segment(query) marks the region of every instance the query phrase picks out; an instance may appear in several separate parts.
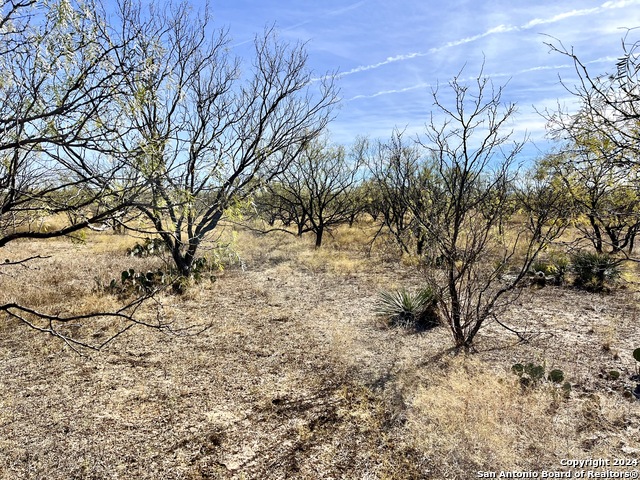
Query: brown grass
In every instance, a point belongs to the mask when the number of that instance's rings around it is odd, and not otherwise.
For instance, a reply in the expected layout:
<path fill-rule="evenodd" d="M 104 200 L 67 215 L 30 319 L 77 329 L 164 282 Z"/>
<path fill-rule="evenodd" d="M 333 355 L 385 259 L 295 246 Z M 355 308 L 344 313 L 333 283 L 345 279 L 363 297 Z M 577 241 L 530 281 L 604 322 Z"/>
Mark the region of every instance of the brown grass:
<path fill-rule="evenodd" d="M 419 284 L 423 280 L 414 267 L 375 247 L 371 256 L 366 256 L 367 228 L 338 229 L 321 250 L 314 250 L 312 239 L 282 234 L 259 236 L 239 230 L 235 244 L 240 260 L 230 260 L 215 282 L 198 283 L 182 296 L 160 295 L 161 315 L 178 326 L 206 323 L 212 327 L 197 336 L 169 335 L 139 327 L 118 338 L 107 351 L 81 358 L 57 340 L 32 332 L 14 320 L 0 319 L 0 478 L 236 478 L 275 479 L 356 478 L 361 479 L 474 478 L 477 471 L 524 470 L 561 470 L 560 458 L 638 457 L 639 405 L 622 396 L 635 367 L 630 353 L 640 342 L 637 331 L 637 296 L 632 287 L 601 296 L 557 286 L 526 290 L 501 320 L 527 337 L 527 344 L 494 323 L 478 336 L 478 353 L 469 356 L 449 354 L 450 338 L 445 326 L 420 334 L 385 328 L 373 312 L 379 290 Z M 1 252 L 5 258 L 45 254 L 51 258 L 34 261 L 29 268 L 7 266 L 0 274 L 0 302 L 17 301 L 48 311 L 77 312 L 116 308 L 123 301 L 97 288 L 131 266 L 138 271 L 163 265 L 160 258 L 129 258 L 125 252 L 135 241 L 126 237 L 89 233 L 85 244 L 59 240 L 13 243 Z M 509 369 L 513 363 L 530 361 L 562 369 L 574 388 L 567 399 L 549 382 L 524 390 Z M 85 322 L 74 333 L 89 336 L 112 326 Z M 618 381 L 608 380 L 601 372 L 616 369 L 622 373 Z M 140 314 L 152 315 L 156 302 Z"/>

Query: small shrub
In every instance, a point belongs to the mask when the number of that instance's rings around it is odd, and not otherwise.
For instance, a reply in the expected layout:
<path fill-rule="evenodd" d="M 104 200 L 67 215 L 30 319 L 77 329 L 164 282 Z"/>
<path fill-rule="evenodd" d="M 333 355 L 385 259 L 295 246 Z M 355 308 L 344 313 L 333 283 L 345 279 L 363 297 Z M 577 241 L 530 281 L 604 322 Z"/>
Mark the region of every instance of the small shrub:
<path fill-rule="evenodd" d="M 202 272 L 206 270 L 212 273 L 216 271 L 220 272 L 224 271 L 227 267 L 238 266 L 243 270 L 245 269 L 244 263 L 237 251 L 235 246 L 236 240 L 236 235 L 234 235 L 233 240 L 229 243 L 219 243 L 213 248 L 203 257 L 195 261 L 197 262 L 203 260 L 207 263 L 195 267 Z"/>
<path fill-rule="evenodd" d="M 108 284 L 104 284 L 96 277 L 96 281 L 98 289 L 121 297 L 128 297 L 132 295 L 146 295 L 172 284 L 175 280 L 166 272 L 161 269 L 155 271 L 137 272 L 132 268 L 122 271 L 119 280 L 113 279 Z"/>
<path fill-rule="evenodd" d="M 547 275 L 551 275 L 556 272 L 553 264 L 549 262 L 541 260 L 538 260 L 532 264 L 531 269 L 533 273 L 541 272 Z"/>
<path fill-rule="evenodd" d="M 212 263 L 204 257 L 196 259 L 192 267 L 190 278 L 186 278 L 182 277 L 181 284 L 186 288 L 189 280 L 193 280 L 196 284 L 207 278 L 212 282 L 216 282 L 217 278 L 214 272 L 222 271 L 223 269 L 222 265 L 217 263 Z"/>
<path fill-rule="evenodd" d="M 605 284 L 616 280 L 621 277 L 620 260 L 615 258 L 608 254 L 602 254 L 587 252 L 579 252 L 573 255 L 572 260 L 573 270 L 576 276 L 575 281 L 576 285 L 589 290 L 600 291 L 605 288 Z"/>
<path fill-rule="evenodd" d="M 559 253 L 551 254 L 551 257 L 555 271 L 555 274 L 558 275 L 558 274 L 563 275 L 568 271 L 570 265 L 570 261 L 568 257 L 564 254 Z"/>
<path fill-rule="evenodd" d="M 526 387 L 534 385 L 541 381 L 544 377 L 544 367 L 540 365 L 536 365 L 533 363 L 528 363 L 524 365 L 520 363 L 517 363 L 512 366 L 512 372 L 520 377 L 520 381 L 521 385 Z"/>
<path fill-rule="evenodd" d="M 537 259 L 531 266 L 530 273 L 538 278 L 538 275 L 542 275 L 542 282 L 536 282 L 539 283 L 545 283 L 550 280 L 552 281 L 554 285 L 561 285 L 565 282 L 565 277 L 569 267 L 569 260 L 565 255 L 557 254 L 551 254 L 548 259 Z"/>
<path fill-rule="evenodd" d="M 159 238 L 146 238 L 143 243 L 138 243 L 129 249 L 128 250 L 128 254 L 133 257 L 144 257 L 156 255 L 159 255 L 165 251 L 166 251 L 166 246 L 163 241 Z"/>
<path fill-rule="evenodd" d="M 427 329 L 437 325 L 438 321 L 437 310 L 437 299 L 435 293 L 429 288 L 422 289 L 415 293 L 412 293 L 403 288 L 389 292 L 381 292 L 376 311 L 377 314 L 386 317 L 391 325 L 406 328 Z"/>

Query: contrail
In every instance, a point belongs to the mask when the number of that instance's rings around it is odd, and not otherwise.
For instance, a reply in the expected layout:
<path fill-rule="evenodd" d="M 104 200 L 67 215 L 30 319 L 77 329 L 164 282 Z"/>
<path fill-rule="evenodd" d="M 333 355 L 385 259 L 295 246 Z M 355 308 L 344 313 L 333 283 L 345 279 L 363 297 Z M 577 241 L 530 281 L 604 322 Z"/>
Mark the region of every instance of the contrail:
<path fill-rule="evenodd" d="M 359 94 L 345 100 L 347 102 L 362 99 L 374 98 L 386 95 L 401 93 L 414 90 L 433 87 L 433 84 L 423 82 L 418 84 L 398 89 L 392 89 L 379 91 L 371 94 Z M 527 68 L 511 73 L 499 73 L 487 74 L 486 76 L 490 78 L 495 78 L 512 77 L 537 71 L 550 70 L 555 71 L 574 67 L 570 64 L 563 64 L 561 65 L 546 65 Z M 611 63 L 618 59 L 615 57 L 603 57 L 590 61 L 585 64 Z M 470 77 L 467 79 L 461 79 L 462 82 L 472 80 L 476 77 Z"/>
<path fill-rule="evenodd" d="M 428 52 L 415 52 L 407 54 L 402 54 L 391 57 L 374 64 L 359 66 L 337 75 L 338 77 L 342 77 L 382 67 L 389 64 L 426 56 L 453 47 L 473 42 L 485 37 L 493 35 L 516 31 L 528 30 L 536 26 L 555 23 L 569 18 L 596 14 L 605 10 L 623 8 L 632 5 L 640 4 L 640 0 L 619 0 L 617 1 L 608 1 L 602 4 L 598 7 L 587 9 L 576 9 L 558 14 L 547 18 L 535 18 L 520 26 L 502 24 L 491 28 L 480 34 L 451 41 L 444 44 L 438 47 L 431 48 Z"/>

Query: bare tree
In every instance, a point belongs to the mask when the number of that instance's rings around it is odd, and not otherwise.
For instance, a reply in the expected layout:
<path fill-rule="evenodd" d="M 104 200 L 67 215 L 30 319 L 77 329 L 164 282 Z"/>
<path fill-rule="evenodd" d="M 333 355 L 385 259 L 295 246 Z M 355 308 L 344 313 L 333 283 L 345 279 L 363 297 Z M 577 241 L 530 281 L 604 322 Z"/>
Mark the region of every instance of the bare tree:
<path fill-rule="evenodd" d="M 308 224 L 307 213 L 301 207 L 299 201 L 285 189 L 279 181 L 274 180 L 254 194 L 252 202 L 254 211 L 257 217 L 267 223 L 271 229 L 275 228 L 280 229 L 276 226 L 277 222 L 285 228 L 281 230 L 289 231 L 285 229 L 295 224 L 297 236 L 302 236 L 306 231 Z"/>
<path fill-rule="evenodd" d="M 151 190 L 149 197 L 136 204 L 167 246 L 180 273 L 189 276 L 201 243 L 209 233 L 216 229 L 228 209 L 245 201 L 261 185 L 256 179 L 268 182 L 283 171 L 325 127 L 330 117 L 331 106 L 336 102 L 336 92 L 331 80 L 315 80 L 306 68 L 307 56 L 302 45 L 288 45 L 278 40 L 275 32 L 269 29 L 255 39 L 255 56 L 251 71 L 242 71 L 240 61 L 232 57 L 227 31 L 219 30 L 209 37 L 211 27 L 209 13 L 193 14 L 185 3 L 161 8 L 157 4 L 147 14 L 131 3 L 121 10 L 121 22 L 125 27 L 139 32 L 136 41 L 127 52 L 127 61 L 147 67 L 139 75 L 129 78 L 128 122 L 135 127 L 135 133 L 123 139 L 123 144 L 132 152 L 131 165 L 145 179 Z"/>
<path fill-rule="evenodd" d="M 317 140 L 307 145 L 305 149 L 280 176 L 279 181 L 270 188 L 270 196 L 278 198 L 297 224 L 299 235 L 306 232 L 313 232 L 316 238 L 315 243 L 316 248 L 321 247 L 325 233 L 339 225 L 352 223 L 354 214 L 360 209 L 357 197 L 360 181 L 359 177 L 363 159 L 361 151 L 362 143 L 357 143 L 351 156 L 347 155 L 344 146 L 330 147 L 325 140 Z"/>
<path fill-rule="evenodd" d="M 388 142 L 379 142 L 369 153 L 368 167 L 370 174 L 370 186 L 376 194 L 372 200 L 376 202 L 375 207 L 381 221 L 380 227 L 373 239 L 372 244 L 384 229 L 391 233 L 402 251 L 408 254 L 414 251 L 418 256 L 423 254 L 425 239 L 423 229 L 411 212 L 410 203 L 418 205 L 422 189 L 426 187 L 423 183 L 425 174 L 423 153 L 413 141 L 407 142 L 402 131 L 395 130 Z"/>
<path fill-rule="evenodd" d="M 508 217 L 511 211 L 512 193 L 517 189 L 515 160 L 524 143 L 511 141 L 508 123 L 515 111 L 514 104 L 502 105 L 502 88 L 494 89 L 490 81 L 480 75 L 472 86 L 462 84 L 456 76 L 448 85 L 453 97 L 453 106 L 444 103 L 445 94 L 438 90 L 433 93 L 436 110 L 420 142 L 432 156 L 424 176 L 425 187 L 418 199 L 406 198 L 412 213 L 425 231 L 430 258 L 439 260 L 429 271 L 428 280 L 439 292 L 439 308 L 451 331 L 456 347 L 469 349 L 482 325 L 489 319 L 498 319 L 499 311 L 511 301 L 507 296 L 525 276 L 536 256 L 563 228 L 557 219 L 549 216 L 553 211 L 552 205 L 530 213 L 531 221 L 518 223 Z M 508 229 L 500 230 L 499 223 L 511 219 Z"/>

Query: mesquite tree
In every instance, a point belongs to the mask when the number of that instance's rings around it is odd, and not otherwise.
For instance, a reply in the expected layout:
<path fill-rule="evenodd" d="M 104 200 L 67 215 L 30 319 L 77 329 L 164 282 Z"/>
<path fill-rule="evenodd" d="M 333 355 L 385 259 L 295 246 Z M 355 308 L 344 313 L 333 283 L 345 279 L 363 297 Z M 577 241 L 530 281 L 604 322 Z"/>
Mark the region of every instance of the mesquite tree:
<path fill-rule="evenodd" d="M 547 44 L 551 50 L 571 59 L 574 66 L 577 79 L 573 86 L 563 81 L 568 92 L 574 96 L 579 104 L 579 110 L 574 113 L 561 109 L 554 112 L 545 112 L 550 131 L 555 137 L 578 145 L 586 138 L 596 136 L 599 142 L 607 145 L 608 157 L 616 163 L 637 165 L 640 151 L 640 41 L 632 39 L 637 32 L 630 29 L 622 41 L 622 53 L 611 72 L 596 75 L 589 71 L 586 62 L 582 61 L 574 50 L 565 47 L 560 40 L 555 39 Z"/>
<path fill-rule="evenodd" d="M 199 247 L 208 234 L 216 228 L 228 209 L 244 201 L 260 186 L 285 170 L 326 126 L 337 95 L 331 79 L 315 81 L 306 67 L 307 58 L 303 45 L 288 45 L 279 40 L 272 29 L 255 38 L 255 55 L 251 70 L 242 70 L 240 61 L 232 56 L 229 37 L 223 29 L 209 35 L 212 28 L 208 13 L 193 15 L 185 3 L 145 12 L 132 5 L 121 11 L 121 23 L 127 28 L 138 31 L 137 41 L 127 53 L 127 62 L 145 66 L 145 71 L 129 79 L 130 103 L 126 106 L 127 118 L 136 132 L 122 139 L 132 153 L 130 166 L 144 177 L 150 188 L 150 196 L 136 204 L 167 246 L 180 274 L 190 274 Z"/>
<path fill-rule="evenodd" d="M 10 0 L 0 4 L 0 248 L 17 239 L 43 239 L 73 234 L 84 228 L 106 221 L 138 199 L 146 189 L 137 172 L 129 168 L 128 158 L 119 151 L 118 139 L 127 135 L 128 126 L 120 121 L 119 107 L 125 100 L 125 78 L 139 74 L 139 65 L 120 62 L 138 32 L 118 30 L 110 26 L 101 5 L 90 0 L 38 2 L 31 0 Z M 115 311 L 70 315 L 36 310 L 14 298 L 3 298 L 0 302 L 0 311 L 34 329 L 60 338 L 73 347 L 98 348 L 135 324 L 144 323 L 133 315 L 144 299 L 139 298 Z M 65 331 L 64 325 L 82 323 L 99 317 L 125 321 L 114 335 L 97 343 L 81 340 Z M 42 256 L 7 258 L 0 266 L 4 271 L 27 266 Z M 163 328 L 163 321 L 159 319 L 153 326 Z"/>
<path fill-rule="evenodd" d="M 423 182 L 425 173 L 423 152 L 415 142 L 407 140 L 402 131 L 395 130 L 388 142 L 379 142 L 373 147 L 368 149 L 369 155 L 368 166 L 370 174 L 369 185 L 374 193 L 372 200 L 375 204 L 375 210 L 380 219 L 380 226 L 373 239 L 372 244 L 385 228 L 392 235 L 402 252 L 407 253 L 414 252 L 418 255 L 422 255 L 425 244 L 425 238 L 423 229 L 412 213 L 410 205 L 413 201 L 415 208 L 425 186 Z"/>
<path fill-rule="evenodd" d="M 551 50 L 571 59 L 575 68 L 576 80 L 574 85 L 563 79 L 566 89 L 578 101 L 578 111 L 570 112 L 559 107 L 556 111 L 545 111 L 549 134 L 561 143 L 560 153 L 546 160 L 544 166 L 552 177 L 560 180 L 563 188 L 569 192 L 575 208 L 577 227 L 591 243 L 598 254 L 606 250 L 612 253 L 625 255 L 636 262 L 638 258 L 631 258 L 635 237 L 640 227 L 638 219 L 638 195 L 637 184 L 640 148 L 640 64 L 637 57 L 640 52 L 640 42 L 633 39 L 636 32 L 630 29 L 622 41 L 622 53 L 610 72 L 596 75 L 588 70 L 587 65 L 572 49 L 568 49 L 557 38 L 547 44 Z"/>
<path fill-rule="evenodd" d="M 11 2 L 4 3 L 0 17 L 0 247 L 17 238 L 46 238 L 70 234 L 95 223 L 103 222 L 134 200 L 144 187 L 138 180 L 140 176 L 128 169 L 126 159 L 116 151 L 114 141 L 127 131 L 117 120 L 117 104 L 122 98 L 125 77 L 134 74 L 135 68 L 120 64 L 119 57 L 132 40 L 133 32 L 129 36 L 117 34 L 106 25 L 103 12 L 97 3 L 72 5 L 68 2 L 52 2 L 45 6 L 33 1 Z M 53 229 L 41 229 L 41 222 L 56 213 L 68 222 Z"/>
<path fill-rule="evenodd" d="M 598 254 L 606 253 L 617 254 L 625 251 L 630 256 L 633 252 L 635 238 L 640 228 L 640 199 L 638 166 L 614 162 L 598 149 L 581 149 L 580 153 L 567 151 L 547 156 L 538 162 L 539 174 L 548 177 L 551 187 L 564 193 L 574 226 L 582 235 L 576 241 L 587 240 Z"/>
<path fill-rule="evenodd" d="M 423 178 L 424 187 L 419 196 L 405 198 L 412 214 L 422 227 L 426 236 L 427 258 L 434 259 L 428 273 L 428 280 L 439 292 L 439 308 L 451 331 L 456 347 L 469 349 L 482 325 L 489 319 L 496 318 L 502 307 L 509 303 L 507 296 L 525 276 L 537 254 L 562 231 L 564 224 L 553 214 L 555 198 L 530 198 L 540 194 L 539 190 L 526 191 L 519 188 L 514 162 L 522 147 L 522 142 L 511 142 L 508 122 L 516 110 L 513 104 L 502 105 L 502 88 L 494 89 L 489 79 L 479 76 L 472 85 L 462 84 L 456 76 L 448 85 L 454 99 L 451 106 L 446 103 L 444 94 L 437 89 L 433 94 L 436 109 L 420 142 L 430 155 Z M 513 197 L 519 190 L 532 208 L 525 213 L 530 221 L 515 221 L 511 217 Z M 501 228 L 501 222 L 510 221 L 509 228 Z"/>
<path fill-rule="evenodd" d="M 364 142 L 356 142 L 350 156 L 342 146 L 330 146 L 326 140 L 317 140 L 307 145 L 304 150 L 279 177 L 277 182 L 269 189 L 269 197 L 278 199 L 278 202 L 272 202 L 273 206 L 284 208 L 297 226 L 298 235 L 307 232 L 313 232 L 316 238 L 315 243 L 316 248 L 321 247 L 325 233 L 339 225 L 353 222 L 353 218 L 361 209 L 362 203 L 359 199 L 360 172 L 363 159 L 362 150 Z"/>

